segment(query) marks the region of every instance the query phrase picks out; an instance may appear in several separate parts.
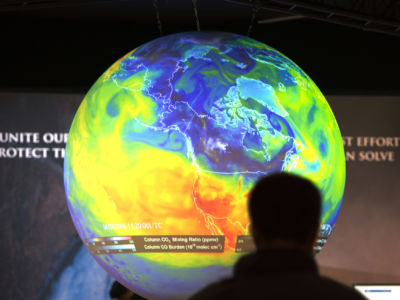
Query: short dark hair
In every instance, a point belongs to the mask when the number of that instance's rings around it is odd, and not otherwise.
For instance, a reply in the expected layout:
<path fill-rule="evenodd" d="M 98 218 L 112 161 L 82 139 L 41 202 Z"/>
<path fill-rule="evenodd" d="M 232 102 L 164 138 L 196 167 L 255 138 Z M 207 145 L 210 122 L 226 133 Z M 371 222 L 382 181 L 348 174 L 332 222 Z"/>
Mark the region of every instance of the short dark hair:
<path fill-rule="evenodd" d="M 252 225 L 266 242 L 277 239 L 286 239 L 300 244 L 305 242 L 317 228 L 320 222 L 321 206 L 321 196 L 318 188 L 309 180 L 299 176 L 287 173 L 276 173 L 259 179 L 250 193 L 249 204 L 249 212 Z"/>

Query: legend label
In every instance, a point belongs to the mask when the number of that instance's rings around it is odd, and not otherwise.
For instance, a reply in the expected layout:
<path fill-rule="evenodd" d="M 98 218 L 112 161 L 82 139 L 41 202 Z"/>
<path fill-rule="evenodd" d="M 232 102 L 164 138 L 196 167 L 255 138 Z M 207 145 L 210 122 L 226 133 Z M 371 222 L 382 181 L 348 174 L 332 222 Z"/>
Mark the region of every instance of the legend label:
<path fill-rule="evenodd" d="M 85 243 L 91 253 L 96 255 L 124 253 L 175 253 L 179 252 L 184 253 L 220 253 L 224 252 L 225 236 L 221 235 L 153 235 L 149 236 L 102 237 L 86 239 Z"/>
<path fill-rule="evenodd" d="M 255 250 L 255 247 L 254 242 L 252 236 L 248 235 L 241 235 L 237 237 L 235 252 L 237 253 L 241 253 L 250 252 Z M 314 254 L 316 254 L 320 252 L 327 241 L 327 238 L 326 238 L 321 234 L 315 242 L 313 246 Z"/>
<path fill-rule="evenodd" d="M 255 247 L 252 236 L 248 235 L 240 235 L 238 236 L 237 236 L 235 252 L 237 253 L 250 252 L 255 250 Z"/>

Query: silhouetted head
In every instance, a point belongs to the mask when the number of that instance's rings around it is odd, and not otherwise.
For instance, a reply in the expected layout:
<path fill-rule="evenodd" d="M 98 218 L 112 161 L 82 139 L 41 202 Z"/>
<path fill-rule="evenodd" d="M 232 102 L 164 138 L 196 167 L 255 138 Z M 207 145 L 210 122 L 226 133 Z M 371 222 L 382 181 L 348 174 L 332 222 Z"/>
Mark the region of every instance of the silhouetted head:
<path fill-rule="evenodd" d="M 249 204 L 249 213 L 252 225 L 251 229 L 257 249 L 264 248 L 285 246 L 301 248 L 312 252 L 312 247 L 319 230 L 321 207 L 321 196 L 319 190 L 313 183 L 306 179 L 299 176 L 287 173 L 278 173 L 261 178 L 256 184 L 250 193 Z"/>

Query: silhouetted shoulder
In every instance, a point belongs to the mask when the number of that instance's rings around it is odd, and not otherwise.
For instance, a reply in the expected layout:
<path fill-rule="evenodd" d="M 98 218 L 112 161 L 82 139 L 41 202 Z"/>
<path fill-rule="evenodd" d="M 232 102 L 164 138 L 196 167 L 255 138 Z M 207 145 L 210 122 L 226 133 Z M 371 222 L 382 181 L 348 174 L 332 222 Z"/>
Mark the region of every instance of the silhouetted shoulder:
<path fill-rule="evenodd" d="M 218 282 L 210 285 L 194 295 L 188 300 L 237 300 L 250 299 L 255 300 L 259 299 L 290 300 L 296 299 L 319 300 L 366 300 L 366 298 L 352 288 L 325 277 L 298 273 L 300 274 L 290 274 L 286 275 L 280 274 L 276 274 L 276 276 L 256 277 L 229 279 Z"/>

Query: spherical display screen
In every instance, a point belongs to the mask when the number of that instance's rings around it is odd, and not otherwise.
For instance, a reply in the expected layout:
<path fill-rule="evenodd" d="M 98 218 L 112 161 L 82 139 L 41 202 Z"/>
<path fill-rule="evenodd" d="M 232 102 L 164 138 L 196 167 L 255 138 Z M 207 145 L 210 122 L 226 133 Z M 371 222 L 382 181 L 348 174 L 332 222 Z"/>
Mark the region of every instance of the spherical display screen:
<path fill-rule="evenodd" d="M 273 48 L 247 37 L 235 34 L 215 32 L 189 32 L 165 36 L 149 42 L 130 52 L 115 63 L 99 78 L 86 95 L 75 116 L 69 134 L 65 158 L 64 179 L 70 212 L 78 233 L 94 257 L 111 275 L 137 293 L 150 299 L 183 299 L 207 284 L 230 274 L 233 265 L 241 255 L 253 249 L 249 228 L 247 201 L 249 191 L 259 177 L 276 172 L 292 172 L 308 177 L 316 183 L 323 195 L 323 206 L 321 235 L 315 247 L 317 252 L 322 248 L 334 225 L 341 205 L 345 181 L 345 160 L 340 132 L 331 109 L 320 91 L 310 78 L 293 62 Z"/>

